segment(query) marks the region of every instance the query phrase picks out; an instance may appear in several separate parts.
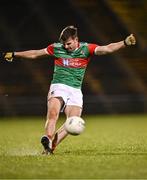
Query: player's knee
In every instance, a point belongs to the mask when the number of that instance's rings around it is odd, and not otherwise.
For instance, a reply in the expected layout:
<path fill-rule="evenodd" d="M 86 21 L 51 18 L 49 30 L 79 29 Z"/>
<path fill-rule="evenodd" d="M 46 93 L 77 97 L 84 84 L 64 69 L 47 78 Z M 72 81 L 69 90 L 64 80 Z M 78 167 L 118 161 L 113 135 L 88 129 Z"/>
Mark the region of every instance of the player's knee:
<path fill-rule="evenodd" d="M 58 113 L 55 109 L 52 109 L 48 114 L 48 119 L 54 119 L 52 120 L 56 119 L 55 120 L 57 119 L 59 114 Z"/>

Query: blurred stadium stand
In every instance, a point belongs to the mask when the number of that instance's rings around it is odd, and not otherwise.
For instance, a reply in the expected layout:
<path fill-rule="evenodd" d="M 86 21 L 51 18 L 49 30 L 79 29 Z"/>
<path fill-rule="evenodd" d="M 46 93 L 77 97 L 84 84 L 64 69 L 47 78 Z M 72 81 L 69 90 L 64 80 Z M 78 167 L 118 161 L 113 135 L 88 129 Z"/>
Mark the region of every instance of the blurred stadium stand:
<path fill-rule="evenodd" d="M 1 0 L 0 13 L 0 51 L 16 51 L 32 49 L 38 49 L 46 47 L 50 43 L 58 41 L 58 37 L 61 31 L 65 26 L 73 24 L 79 28 L 79 33 L 80 41 L 84 41 L 96 43 L 102 45 L 121 40 L 131 33 L 134 33 L 137 38 L 137 46 L 124 49 L 114 54 L 105 56 L 93 57 L 87 70 L 83 85 L 84 101 L 84 113 L 92 114 L 95 113 L 107 113 L 111 114 L 124 113 L 147 113 L 147 54 L 147 12 L 147 0 L 125 0 L 121 1 L 113 0 L 64 0 L 60 1 L 56 0 L 52 1 L 44 0 L 15 0 L 11 1 L 5 0 Z M 52 78 L 53 68 L 53 58 L 43 59 L 34 60 L 34 61 L 18 59 L 11 63 L 0 61 L 0 116 L 10 115 L 14 116 L 19 115 L 46 115 L 46 99 L 50 82 Z"/>

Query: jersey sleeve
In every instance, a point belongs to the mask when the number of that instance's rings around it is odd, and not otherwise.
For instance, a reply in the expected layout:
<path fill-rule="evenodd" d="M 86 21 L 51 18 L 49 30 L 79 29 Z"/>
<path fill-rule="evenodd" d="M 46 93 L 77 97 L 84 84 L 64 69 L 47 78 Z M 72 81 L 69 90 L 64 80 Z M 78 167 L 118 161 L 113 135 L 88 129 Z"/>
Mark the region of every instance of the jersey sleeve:
<path fill-rule="evenodd" d="M 88 44 L 88 47 L 90 55 L 94 55 L 95 48 L 99 46 L 100 45 L 94 44 Z"/>
<path fill-rule="evenodd" d="M 55 45 L 51 44 L 46 48 L 46 52 L 50 55 L 53 56 L 54 54 L 54 46 Z"/>

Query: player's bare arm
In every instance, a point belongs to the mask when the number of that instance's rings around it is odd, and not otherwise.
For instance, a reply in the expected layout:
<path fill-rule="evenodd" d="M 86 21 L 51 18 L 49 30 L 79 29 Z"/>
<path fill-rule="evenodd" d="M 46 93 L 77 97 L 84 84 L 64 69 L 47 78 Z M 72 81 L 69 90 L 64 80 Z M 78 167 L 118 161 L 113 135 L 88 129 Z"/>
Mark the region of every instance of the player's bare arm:
<path fill-rule="evenodd" d="M 98 46 L 95 50 L 95 54 L 98 55 L 103 55 L 111 53 L 116 51 L 120 49 L 125 47 L 125 45 L 123 41 L 119 41 L 121 42 L 113 43 L 103 46 Z"/>
<path fill-rule="evenodd" d="M 133 34 L 130 35 L 123 41 L 118 42 L 109 44 L 104 46 L 98 46 L 95 50 L 95 54 L 98 55 L 103 55 L 107 54 L 112 53 L 119 50 L 119 49 L 126 48 L 124 47 L 134 45 L 136 44 L 136 40 Z"/>
<path fill-rule="evenodd" d="M 3 58 L 7 61 L 12 62 L 15 56 L 17 58 L 31 59 L 35 59 L 45 56 L 49 55 L 48 54 L 45 48 L 44 49 L 36 50 L 21 51 L 19 52 L 9 52 L 3 53 Z"/>
<path fill-rule="evenodd" d="M 46 50 L 45 49 L 42 49 L 38 50 L 30 50 L 26 51 L 14 52 L 14 57 L 23 58 L 30 59 L 34 59 L 39 58 L 43 56 L 46 56 L 47 54 Z"/>

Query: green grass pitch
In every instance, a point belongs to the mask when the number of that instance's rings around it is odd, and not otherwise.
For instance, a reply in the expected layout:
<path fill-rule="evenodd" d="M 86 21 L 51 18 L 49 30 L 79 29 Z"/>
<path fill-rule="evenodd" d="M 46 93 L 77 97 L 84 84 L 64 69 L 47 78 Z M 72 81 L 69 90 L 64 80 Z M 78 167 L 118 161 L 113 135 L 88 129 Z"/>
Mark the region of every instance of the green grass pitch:
<path fill-rule="evenodd" d="M 61 143 L 56 150 L 54 155 L 48 156 L 41 155 L 42 147 L 40 143 L 40 138 L 44 133 L 44 129 L 45 117 L 34 117 L 0 118 L 0 178 L 10 179 L 81 179 L 147 179 L 147 115 L 125 115 L 121 116 L 117 115 L 112 116 L 106 115 L 108 116 L 85 116 L 86 126 L 84 133 L 78 136 L 70 136 Z M 58 126 L 61 124 L 63 119 L 58 121 Z"/>

